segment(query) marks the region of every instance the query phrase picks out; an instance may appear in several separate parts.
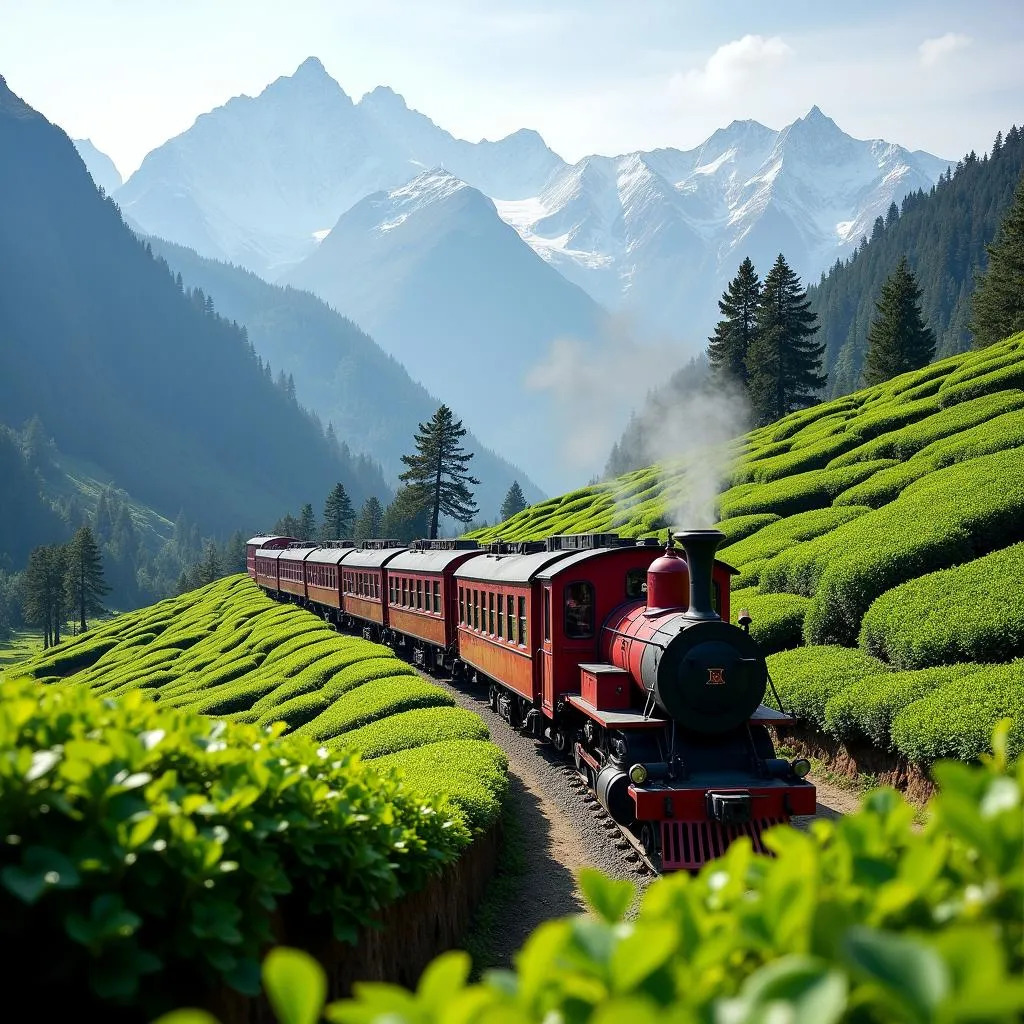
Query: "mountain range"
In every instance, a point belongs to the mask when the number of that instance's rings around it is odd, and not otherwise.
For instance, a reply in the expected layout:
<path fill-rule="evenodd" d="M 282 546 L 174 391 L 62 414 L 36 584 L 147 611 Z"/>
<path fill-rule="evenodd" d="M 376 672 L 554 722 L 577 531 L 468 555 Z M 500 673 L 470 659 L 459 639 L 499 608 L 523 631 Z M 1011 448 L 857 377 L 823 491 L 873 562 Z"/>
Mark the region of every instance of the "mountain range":
<path fill-rule="evenodd" d="M 554 490 L 601 465 L 566 465 L 550 440 L 562 427 L 554 396 L 531 391 L 525 382 L 562 340 L 571 338 L 596 355 L 613 313 L 616 334 L 678 350 L 680 361 L 703 346 L 717 316 L 717 298 L 743 258 L 749 254 L 763 275 L 780 251 L 807 284 L 851 251 L 892 203 L 933 184 L 948 162 L 880 140 L 855 141 L 816 107 L 778 132 L 754 121 L 735 121 L 692 150 L 663 149 L 565 162 L 534 131 L 522 130 L 496 141 L 460 141 L 383 85 L 354 102 L 313 56 L 253 97 L 239 96 L 197 119 L 190 129 L 152 151 L 114 195 L 128 223 L 208 257 L 241 265 L 265 278 L 313 291 L 372 336 L 430 391 L 461 411 L 480 440 L 523 467 L 543 487 Z"/>
<path fill-rule="evenodd" d="M 692 150 L 666 148 L 611 157 L 590 156 L 568 165 L 534 131 L 522 130 L 495 142 L 458 140 L 383 85 L 354 102 L 312 56 L 293 75 L 279 78 L 256 97 L 239 96 L 198 119 L 191 129 L 152 151 L 116 196 L 124 212 L 147 231 L 191 247 L 201 254 L 237 262 L 271 279 L 310 254 L 344 214 L 368 196 L 398 189 L 426 171 L 442 169 L 492 200 L 499 214 L 539 256 L 608 309 L 625 309 L 646 328 L 680 340 L 702 338 L 723 284 L 747 254 L 766 268 L 781 250 L 796 271 L 809 281 L 854 249 L 876 218 L 909 192 L 932 185 L 949 161 L 880 140 L 855 141 L 817 108 L 778 132 L 752 121 L 734 121 Z"/>

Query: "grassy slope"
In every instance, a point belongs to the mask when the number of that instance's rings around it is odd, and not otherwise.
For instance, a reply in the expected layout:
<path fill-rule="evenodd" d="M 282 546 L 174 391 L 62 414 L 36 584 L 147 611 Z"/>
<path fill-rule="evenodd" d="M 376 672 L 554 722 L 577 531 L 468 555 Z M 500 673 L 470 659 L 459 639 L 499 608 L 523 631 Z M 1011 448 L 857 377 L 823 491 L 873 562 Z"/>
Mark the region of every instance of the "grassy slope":
<path fill-rule="evenodd" d="M 453 707 L 452 697 L 424 681 L 387 648 L 334 632 L 316 617 L 292 606 L 277 604 L 260 593 L 246 576 L 233 576 L 194 592 L 107 621 L 89 632 L 7 670 L 9 676 L 28 674 L 52 684 L 86 684 L 98 695 L 116 697 L 134 688 L 146 689 L 160 704 L 262 725 L 285 719 L 291 729 L 330 747 L 352 746 L 383 769 L 405 768 L 419 790 L 452 798 L 474 829 L 484 828 L 496 818 L 506 783 L 504 755 L 488 741 L 487 728 L 479 717 Z"/>
<path fill-rule="evenodd" d="M 753 633 L 771 653 L 769 664 L 784 702 L 823 730 L 845 739 L 868 739 L 924 763 L 941 756 L 973 757 L 986 749 L 993 722 L 1006 714 L 1014 719 L 1011 746 L 1024 748 L 1024 603 L 1021 599 L 1021 550 L 1012 546 L 1024 540 L 1024 338 L 1023 333 L 980 352 L 955 357 L 843 398 L 795 413 L 738 439 L 730 481 L 719 499 L 720 527 L 728 537 L 720 555 L 741 570 L 734 584 L 733 614 L 745 605 L 754 619 Z M 671 510 L 686 501 L 687 468 L 680 462 L 636 471 L 533 506 L 499 526 L 472 534 L 479 539 L 534 539 L 558 533 L 616 530 L 626 536 L 663 535 L 671 521 Z"/>

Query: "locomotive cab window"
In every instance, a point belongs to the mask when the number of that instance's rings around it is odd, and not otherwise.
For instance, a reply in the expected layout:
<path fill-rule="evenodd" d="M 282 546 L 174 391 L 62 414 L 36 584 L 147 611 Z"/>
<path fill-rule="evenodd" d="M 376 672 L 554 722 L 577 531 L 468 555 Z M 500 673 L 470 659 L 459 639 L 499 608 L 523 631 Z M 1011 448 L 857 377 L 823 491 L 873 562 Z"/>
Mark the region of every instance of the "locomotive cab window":
<path fill-rule="evenodd" d="M 577 581 L 566 586 L 564 605 L 564 625 L 566 637 L 570 639 L 582 639 L 592 637 L 594 630 L 594 599 L 593 586 L 587 581 Z"/>
<path fill-rule="evenodd" d="M 647 574 L 647 570 L 640 568 L 632 568 L 627 571 L 625 582 L 626 598 L 633 600 L 640 599 L 646 594 L 647 586 L 646 580 Z"/>

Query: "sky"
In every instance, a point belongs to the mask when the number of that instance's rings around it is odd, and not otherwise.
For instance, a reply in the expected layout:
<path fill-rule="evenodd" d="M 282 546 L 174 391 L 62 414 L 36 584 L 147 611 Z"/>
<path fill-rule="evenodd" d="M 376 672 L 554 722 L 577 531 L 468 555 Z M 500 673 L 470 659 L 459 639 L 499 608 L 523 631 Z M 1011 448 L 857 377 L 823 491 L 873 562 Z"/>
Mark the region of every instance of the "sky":
<path fill-rule="evenodd" d="M 752 118 L 778 130 L 817 105 L 855 138 L 881 138 L 946 158 L 989 149 L 997 131 L 1024 121 L 1024 0 L 860 0 L 839 4 L 818 0 L 518 0 L 174 0 L 0 0 L 0 71 L 11 89 L 75 138 L 90 138 L 128 176 L 150 150 L 187 129 L 199 115 L 242 93 L 252 96 L 314 54 L 353 99 L 384 83 L 455 136 L 475 141 L 533 127 L 566 160 L 668 146 L 689 149 L 732 120 Z"/>

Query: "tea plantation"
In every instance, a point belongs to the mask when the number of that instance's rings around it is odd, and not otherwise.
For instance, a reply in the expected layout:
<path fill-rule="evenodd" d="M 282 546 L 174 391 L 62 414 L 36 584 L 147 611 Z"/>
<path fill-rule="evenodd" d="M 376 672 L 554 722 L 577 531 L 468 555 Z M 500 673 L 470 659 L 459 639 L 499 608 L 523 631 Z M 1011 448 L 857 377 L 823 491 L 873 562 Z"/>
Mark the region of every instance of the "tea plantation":
<path fill-rule="evenodd" d="M 974 758 L 988 748 L 993 723 L 1005 716 L 1013 720 L 1008 740 L 1011 751 L 1024 749 L 1024 427 L 1024 338 L 1023 333 L 982 351 L 954 357 L 834 401 L 797 412 L 745 435 L 721 455 L 727 470 L 716 525 L 727 537 L 719 555 L 740 571 L 733 581 L 733 616 L 745 606 L 753 617 L 752 633 L 770 654 L 769 667 L 784 704 L 822 731 L 841 740 L 866 740 L 923 765 L 941 757 Z M 530 507 L 501 525 L 471 534 L 479 540 L 540 538 L 559 533 L 617 531 L 626 536 L 664 536 L 667 529 L 710 525 L 677 520 L 690 486 L 684 458 L 593 485 Z"/>
<path fill-rule="evenodd" d="M 265 727 L 282 720 L 290 733 L 334 750 L 353 749 L 371 764 L 382 757 L 381 770 L 411 767 L 419 791 L 451 801 L 471 829 L 483 830 L 496 818 L 506 783 L 504 755 L 488 741 L 489 732 L 480 717 L 454 707 L 454 700 L 381 645 L 337 633 L 315 617 L 292 606 L 278 604 L 261 594 L 247 577 L 234 576 L 188 594 L 113 619 L 18 666 L 15 672 L 58 685 L 83 684 L 100 696 L 117 698 L 141 688 L 161 706 Z"/>

